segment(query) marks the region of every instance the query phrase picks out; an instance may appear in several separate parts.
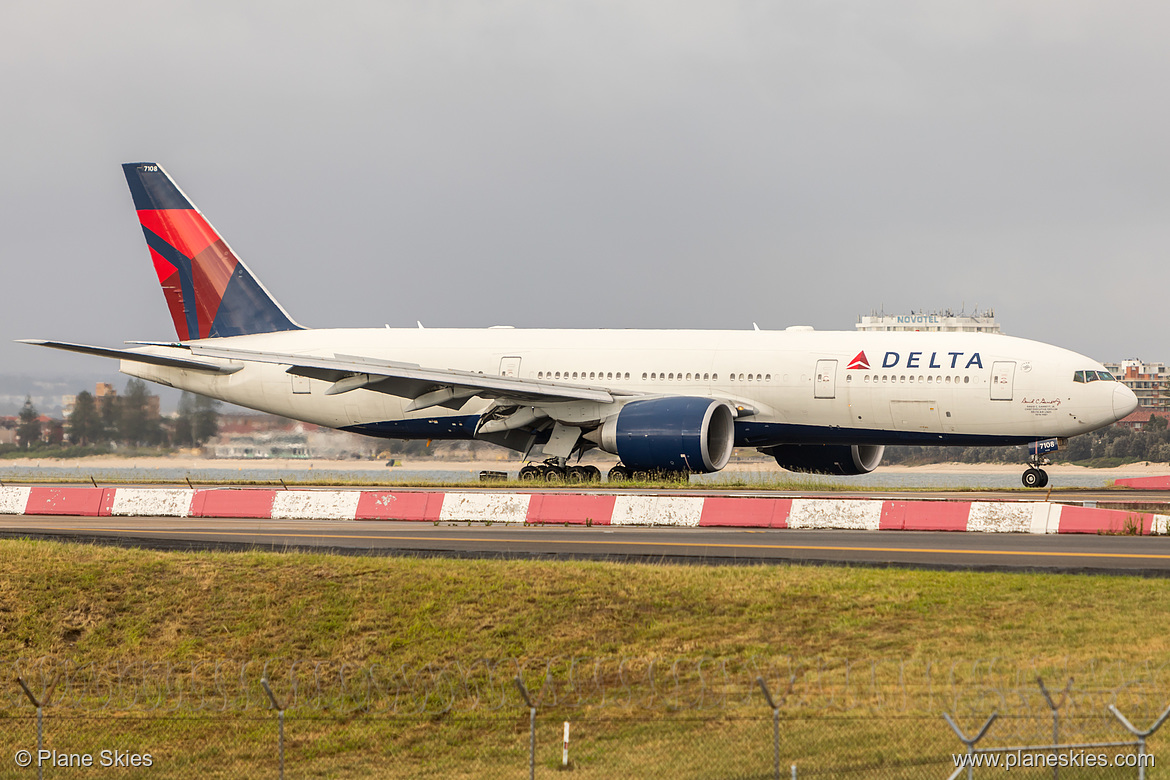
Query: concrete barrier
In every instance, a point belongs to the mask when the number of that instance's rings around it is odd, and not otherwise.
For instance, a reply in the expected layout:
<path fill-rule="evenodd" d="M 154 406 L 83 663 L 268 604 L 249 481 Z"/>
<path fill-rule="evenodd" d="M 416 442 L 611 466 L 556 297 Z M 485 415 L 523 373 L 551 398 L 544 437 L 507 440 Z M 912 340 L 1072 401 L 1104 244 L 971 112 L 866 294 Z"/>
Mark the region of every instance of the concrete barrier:
<path fill-rule="evenodd" d="M 615 501 L 613 515 L 610 521 L 611 525 L 697 527 L 701 518 L 703 506 L 705 499 L 700 497 L 644 495 L 618 495 Z"/>
<path fill-rule="evenodd" d="M 194 492 L 188 489 L 138 488 L 118 488 L 113 490 L 114 496 L 110 513 L 114 516 L 145 516 L 188 517 Z M 82 490 L 86 488 L 73 488 Z"/>
<path fill-rule="evenodd" d="M 439 519 L 443 521 L 497 522 L 508 523 L 524 523 L 527 517 L 531 494 L 503 492 L 493 493 L 445 493 Z"/>
<path fill-rule="evenodd" d="M 237 518 L 262 519 L 271 518 L 276 491 L 265 489 L 196 489 L 191 505 L 190 516 L 210 518 Z"/>
<path fill-rule="evenodd" d="M 1150 534 L 1157 516 L 1143 513 L 1104 509 L 1089 508 L 1074 506 L 1063 506 L 1059 520 L 1059 533 L 1095 533 L 1130 534 L 1140 527 L 1142 535 Z"/>
<path fill-rule="evenodd" d="M 615 495 L 577 494 L 542 494 L 538 493 L 531 496 L 526 522 L 530 524 L 566 524 L 609 525 L 613 516 L 616 499 Z"/>
<path fill-rule="evenodd" d="M 1154 490 L 1170 490 L 1170 475 L 1165 476 L 1153 476 L 1147 477 L 1125 478 L 1118 479 L 1114 481 L 1114 485 L 1128 487 L 1133 489 Z"/>
<path fill-rule="evenodd" d="M 787 519 L 787 527 L 799 529 L 826 529 L 879 530 L 884 501 L 874 500 L 834 499 L 792 499 L 792 507 Z"/>
<path fill-rule="evenodd" d="M 111 514 L 115 489 L 97 488 L 53 488 L 35 487 L 30 490 L 25 510 L 25 514 L 73 516 L 107 516 Z"/>
<path fill-rule="evenodd" d="M 31 491 L 31 487 L 0 487 L 0 514 L 7 514 L 22 515 L 27 513 L 26 510 Z"/>
<path fill-rule="evenodd" d="M 884 501 L 880 522 L 879 530 L 946 531 L 966 531 L 970 512 L 970 502 L 932 501 L 924 500 L 912 501 Z"/>
<path fill-rule="evenodd" d="M 354 519 L 361 520 L 388 520 L 434 522 L 440 519 L 444 496 L 442 493 L 401 492 L 387 491 L 362 491 Z"/>
<path fill-rule="evenodd" d="M 787 528 L 787 519 L 791 511 L 792 499 L 786 498 L 758 498 L 706 497 L 704 503 L 699 525 L 705 526 Z"/>
<path fill-rule="evenodd" d="M 582 493 L 399 491 L 373 490 L 171 489 L 167 488 L 15 487 L 0 487 L 0 514 L 71 516 L 136 516 L 353 520 L 385 520 L 641 526 L 724 527 L 1032 533 L 1165 534 L 1170 530 L 1170 516 L 1045 502 L 1011 501 L 956 502 L 932 500 L 895 500 Z"/>
<path fill-rule="evenodd" d="M 273 519 L 355 520 L 360 495 L 359 491 L 312 490 L 276 491 L 273 502 L 271 515 Z"/>

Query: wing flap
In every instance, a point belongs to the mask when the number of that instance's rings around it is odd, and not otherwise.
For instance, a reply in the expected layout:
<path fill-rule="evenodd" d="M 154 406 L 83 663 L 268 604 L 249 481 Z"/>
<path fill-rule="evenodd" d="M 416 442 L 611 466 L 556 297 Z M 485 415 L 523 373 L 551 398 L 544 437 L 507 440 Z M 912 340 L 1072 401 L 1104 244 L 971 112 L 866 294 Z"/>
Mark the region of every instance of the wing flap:
<path fill-rule="evenodd" d="M 531 402 L 583 401 L 614 403 L 614 394 L 602 388 L 563 384 L 546 381 L 484 374 L 459 370 L 422 368 L 416 364 L 380 360 L 362 356 L 336 355 L 328 357 L 244 350 L 194 342 L 190 347 L 193 354 L 206 357 L 291 366 L 290 373 L 327 378 L 333 382 L 334 393 L 343 392 L 360 387 L 418 400 L 420 404 L 439 405 L 455 398 L 434 402 L 425 395 L 450 388 L 457 394 L 470 391 L 465 397 L 476 395 L 487 398 Z M 368 375 L 370 381 L 359 379 L 348 382 L 350 376 Z"/>

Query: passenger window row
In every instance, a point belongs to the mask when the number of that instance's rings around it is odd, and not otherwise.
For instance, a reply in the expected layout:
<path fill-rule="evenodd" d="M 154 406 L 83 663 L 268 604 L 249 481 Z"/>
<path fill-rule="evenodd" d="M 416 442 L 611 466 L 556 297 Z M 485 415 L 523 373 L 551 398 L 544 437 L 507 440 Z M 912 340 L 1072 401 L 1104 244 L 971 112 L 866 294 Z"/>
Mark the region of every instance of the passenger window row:
<path fill-rule="evenodd" d="M 644 372 L 641 377 L 643 381 L 684 381 L 684 373 L 680 372 L 676 373 L 652 372 L 648 374 Z M 685 373 L 685 381 L 718 381 L 718 374 L 701 374 L 695 371 L 695 373 Z"/>
<path fill-rule="evenodd" d="M 964 376 L 961 383 L 959 376 L 951 376 L 917 375 L 878 375 L 864 375 L 863 382 L 872 384 L 885 383 L 934 384 L 970 384 L 970 376 Z M 846 382 L 851 384 L 854 374 L 847 374 Z"/>
<path fill-rule="evenodd" d="M 623 376 L 622 372 L 571 372 L 544 372 L 542 371 L 537 374 L 537 379 L 594 380 L 630 380 L 630 375 L 627 371 Z"/>
<path fill-rule="evenodd" d="M 538 371 L 537 379 L 574 380 L 630 380 L 630 372 L 598 372 Z M 719 373 L 681 372 L 644 372 L 641 377 L 642 381 L 719 381 Z M 748 373 L 732 373 L 728 378 L 733 382 L 772 382 L 771 374 Z"/>

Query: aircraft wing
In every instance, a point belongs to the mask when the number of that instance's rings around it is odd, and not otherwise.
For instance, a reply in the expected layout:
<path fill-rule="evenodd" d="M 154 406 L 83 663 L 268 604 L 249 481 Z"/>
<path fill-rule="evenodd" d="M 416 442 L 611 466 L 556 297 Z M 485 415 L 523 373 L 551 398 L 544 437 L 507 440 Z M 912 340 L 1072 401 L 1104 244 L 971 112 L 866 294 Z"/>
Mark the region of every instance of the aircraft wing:
<path fill-rule="evenodd" d="M 332 395 L 363 388 L 412 399 L 405 412 L 436 406 L 459 407 L 468 398 L 473 396 L 525 404 L 576 401 L 615 403 L 615 393 L 603 388 L 447 369 L 426 368 L 419 365 L 359 356 L 336 354 L 330 357 L 255 351 L 192 342 L 189 347 L 193 355 L 247 362 L 289 365 L 288 373 L 333 382 L 325 394 Z"/>

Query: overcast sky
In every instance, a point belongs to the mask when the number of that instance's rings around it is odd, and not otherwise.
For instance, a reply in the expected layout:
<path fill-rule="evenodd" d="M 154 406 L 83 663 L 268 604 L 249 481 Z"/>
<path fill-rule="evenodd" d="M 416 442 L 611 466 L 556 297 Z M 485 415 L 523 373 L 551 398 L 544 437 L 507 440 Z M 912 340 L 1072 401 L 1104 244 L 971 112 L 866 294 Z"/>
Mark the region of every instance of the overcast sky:
<path fill-rule="evenodd" d="M 115 346 L 127 340 L 175 337 L 119 165 L 132 160 L 162 163 L 294 317 L 307 326 L 440 326 L 785 328 L 852 329 L 860 313 L 992 307 L 1006 332 L 1070 347 L 1104 361 L 1134 356 L 1167 361 L 1165 291 L 1170 275 L 1170 5 L 1160 2 L 704 2 L 166 2 L 10 0 L 0 5 L 0 199 L 3 229 L 0 372 L 68 373 L 112 366 L 111 362 L 13 344 L 10 339 L 39 336 Z"/>

